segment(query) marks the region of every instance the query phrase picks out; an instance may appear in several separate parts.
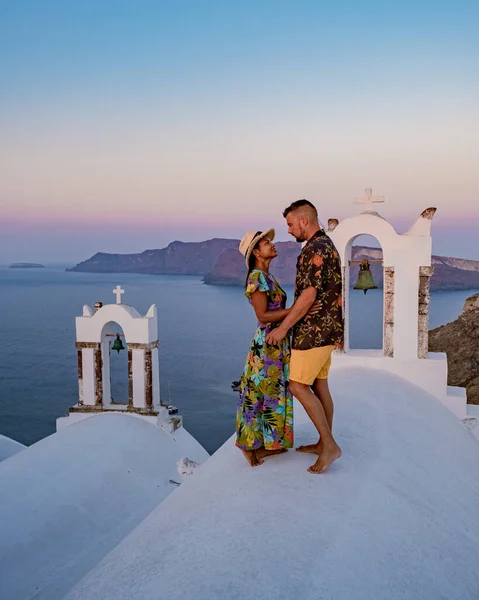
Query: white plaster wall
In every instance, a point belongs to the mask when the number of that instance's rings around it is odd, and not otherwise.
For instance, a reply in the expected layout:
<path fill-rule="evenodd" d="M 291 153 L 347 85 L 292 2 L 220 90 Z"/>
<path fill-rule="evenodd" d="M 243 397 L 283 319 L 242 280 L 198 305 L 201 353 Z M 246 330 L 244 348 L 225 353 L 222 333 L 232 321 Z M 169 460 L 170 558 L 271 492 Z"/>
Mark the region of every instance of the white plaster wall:
<path fill-rule="evenodd" d="M 364 234 L 370 235 L 376 238 L 383 249 L 384 265 L 389 264 L 390 260 L 390 255 L 393 249 L 391 242 L 397 234 L 392 225 L 384 219 L 376 215 L 363 213 L 346 219 L 340 222 L 338 226 L 333 231 L 328 233 L 335 245 L 340 255 L 342 263 L 345 264 L 349 257 L 347 254 L 351 246 L 353 240 L 358 236 Z"/>
<path fill-rule="evenodd" d="M 133 385 L 133 403 L 134 407 L 145 408 L 145 371 L 144 350 L 140 349 L 133 349 L 132 354 L 132 363 Z"/>
<path fill-rule="evenodd" d="M 159 351 L 157 347 L 152 350 L 152 366 L 153 388 L 153 405 L 155 409 L 159 406 L 160 402 L 160 391 L 159 368 Z"/>
<path fill-rule="evenodd" d="M 465 389 L 447 386 L 447 379 L 448 371 L 446 353 L 429 353 L 427 360 L 416 358 L 404 360 L 384 356 L 383 352 L 378 350 L 359 350 L 354 349 L 346 353 L 334 353 L 331 372 L 346 368 L 362 367 L 373 370 L 384 370 L 400 377 L 434 396 L 460 419 L 466 418 L 466 408 L 467 410 Z M 374 377 L 374 371 L 368 371 L 368 377 Z"/>
<path fill-rule="evenodd" d="M 380 350 L 359 350 L 355 349 L 346 354 L 334 354 L 332 361 L 332 370 L 341 368 L 362 367 L 385 370 L 399 376 L 412 383 L 438 398 L 442 397 L 446 393 L 447 385 L 447 361 L 445 353 L 429 353 L 429 360 L 422 360 L 417 358 L 410 360 L 402 360 L 384 356 Z"/>
<path fill-rule="evenodd" d="M 96 417 L 100 414 L 105 414 L 107 413 L 90 412 L 92 413 L 78 412 L 72 412 L 66 417 L 58 417 L 56 424 L 56 430 L 60 431 L 66 427 L 69 427 L 92 417 Z M 145 415 L 141 415 L 131 412 L 127 412 L 127 405 L 118 406 L 114 414 L 120 414 L 147 422 L 151 425 L 158 427 L 158 418 L 155 416 Z M 110 411 L 108 414 L 112 414 Z"/>
<path fill-rule="evenodd" d="M 102 413 L 94 412 L 90 413 L 80 412 L 71 412 L 68 416 L 56 418 L 56 430 L 57 432 L 76 424 L 83 420 L 97 416 Z M 126 412 L 128 408 L 124 405 L 119 407 L 115 414 L 119 414 L 123 413 L 129 417 L 142 419 L 143 420 L 154 426 L 158 426 L 157 416 L 141 415 L 131 412 Z"/>
<path fill-rule="evenodd" d="M 158 339 L 157 332 L 158 327 L 157 323 L 156 310 L 149 309 L 152 316 L 146 317 L 142 317 L 134 308 L 127 305 L 121 305 L 113 304 L 104 306 L 91 316 L 86 316 L 76 317 L 77 342 L 100 342 L 103 329 L 106 323 L 113 322 L 118 323 L 122 329 L 128 342 L 135 343 L 150 343 Z"/>
<path fill-rule="evenodd" d="M 352 244 L 355 238 L 362 234 L 371 235 L 377 239 L 383 249 L 383 267 L 395 267 L 394 338 L 394 357 L 404 360 L 417 358 L 418 334 L 418 308 L 419 266 L 431 266 L 431 256 L 432 240 L 430 236 L 421 235 L 398 234 L 390 223 L 378 215 L 370 213 L 364 213 L 344 220 L 329 234 L 337 248 L 343 265 L 348 269 L 348 264 Z M 348 311 L 350 290 L 349 285 L 346 289 L 346 314 Z M 348 320 L 345 326 L 349 329 Z M 348 344 L 344 348 L 348 351 Z"/>
<path fill-rule="evenodd" d="M 158 337 L 158 325 L 157 312 L 156 305 L 152 305 L 146 315 L 148 319 L 149 342 L 157 341 Z"/>
<path fill-rule="evenodd" d="M 83 316 L 76 318 L 77 342 L 102 343 L 103 371 L 103 401 L 105 408 L 111 405 L 110 367 L 108 342 L 110 338 L 106 337 L 106 333 L 115 333 L 120 327 L 124 334 L 123 341 L 125 347 L 128 343 L 139 344 L 150 344 L 158 340 L 158 327 L 156 306 L 152 305 L 145 316 L 140 315 L 136 309 L 128 305 L 118 304 L 109 304 L 95 312 L 86 305 L 83 310 Z M 132 357 L 133 383 L 133 404 L 137 407 L 145 408 L 145 386 L 144 357 L 143 350 L 134 349 Z M 85 405 L 95 405 L 95 392 L 94 385 L 95 377 L 93 351 L 84 349 L 83 390 L 83 400 Z M 153 350 L 153 406 L 159 406 L 159 379 L 158 350 Z"/>
<path fill-rule="evenodd" d="M 385 266 L 392 266 L 401 262 L 408 262 L 411 258 L 417 266 L 429 266 L 431 262 L 431 236 L 418 236 L 406 234 L 398 234 L 390 223 L 378 215 L 370 213 L 363 213 L 341 221 L 334 231 L 327 233 L 334 242 L 343 262 L 346 248 L 351 239 L 363 234 L 370 235 L 376 238 L 382 247 Z"/>
<path fill-rule="evenodd" d="M 400 262 L 395 268 L 395 288 L 394 311 L 394 357 L 401 360 L 408 359 L 413 359 L 418 357 L 418 315 L 419 269 L 419 265 L 411 264 Z"/>
<path fill-rule="evenodd" d="M 94 354 L 94 350 L 90 348 L 82 348 L 83 374 L 83 401 L 84 405 L 95 406 L 95 377 Z"/>

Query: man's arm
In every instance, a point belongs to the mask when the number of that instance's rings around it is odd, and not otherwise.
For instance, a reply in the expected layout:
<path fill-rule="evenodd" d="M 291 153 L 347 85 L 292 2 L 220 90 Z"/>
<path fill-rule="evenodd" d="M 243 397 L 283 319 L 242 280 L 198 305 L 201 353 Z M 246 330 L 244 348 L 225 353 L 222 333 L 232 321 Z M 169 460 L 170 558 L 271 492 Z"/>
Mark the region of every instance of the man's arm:
<path fill-rule="evenodd" d="M 269 344 L 278 344 L 283 340 L 290 328 L 294 326 L 299 320 L 305 316 L 315 301 L 317 292 L 316 288 L 312 286 L 308 286 L 300 295 L 291 308 L 289 313 L 280 325 L 268 334 L 265 341 Z"/>

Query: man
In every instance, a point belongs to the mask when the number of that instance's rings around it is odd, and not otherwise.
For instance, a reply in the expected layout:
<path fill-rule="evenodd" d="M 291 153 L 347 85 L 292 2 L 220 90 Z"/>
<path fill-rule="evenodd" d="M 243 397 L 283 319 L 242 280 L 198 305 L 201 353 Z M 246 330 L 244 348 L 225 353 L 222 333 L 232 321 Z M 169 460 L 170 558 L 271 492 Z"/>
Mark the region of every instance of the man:
<path fill-rule="evenodd" d="M 316 444 L 299 447 L 298 451 L 318 454 L 317 460 L 308 470 L 313 473 L 324 473 L 341 455 L 341 450 L 332 435 L 332 427 L 334 407 L 328 384 L 328 375 L 333 347 L 343 345 L 344 327 L 342 312 L 342 279 L 339 255 L 332 241 L 319 225 L 317 211 L 313 204 L 304 199 L 292 203 L 283 213 L 288 226 L 288 232 L 299 242 L 307 242 L 298 258 L 295 291 L 295 302 L 288 315 L 281 324 L 268 335 L 266 341 L 270 344 L 279 344 L 293 326 L 293 337 L 290 370 L 290 391 L 301 403 L 318 431 L 320 438 Z M 315 300 L 319 300 L 319 312 L 313 315 L 306 314 Z"/>

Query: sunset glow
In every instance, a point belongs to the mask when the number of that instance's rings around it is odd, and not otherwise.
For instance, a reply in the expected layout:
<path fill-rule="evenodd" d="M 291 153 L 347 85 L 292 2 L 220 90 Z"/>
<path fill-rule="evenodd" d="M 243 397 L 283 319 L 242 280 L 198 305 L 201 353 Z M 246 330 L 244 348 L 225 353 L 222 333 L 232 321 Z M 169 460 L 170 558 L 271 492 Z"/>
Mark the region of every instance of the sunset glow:
<path fill-rule="evenodd" d="M 126 252 L 164 246 L 174 239 L 199 240 L 211 237 L 241 237 L 245 230 L 273 224 L 283 240 L 281 210 L 293 200 L 306 197 L 316 204 L 324 223 L 330 217 L 344 218 L 359 209 L 351 203 L 367 187 L 388 198 L 380 212 L 401 224 L 412 222 L 426 206 L 438 207 L 433 232 L 438 251 L 479 259 L 476 239 L 479 226 L 479 45 L 475 26 L 479 13 L 475 2 L 423 3 L 340 2 L 335 4 L 311 1 L 296 3 L 144 2 L 128 4 L 111 1 L 74 3 L 15 2 L 2 6 L 0 131 L 0 263 L 29 259 L 79 261 L 97 251 Z"/>

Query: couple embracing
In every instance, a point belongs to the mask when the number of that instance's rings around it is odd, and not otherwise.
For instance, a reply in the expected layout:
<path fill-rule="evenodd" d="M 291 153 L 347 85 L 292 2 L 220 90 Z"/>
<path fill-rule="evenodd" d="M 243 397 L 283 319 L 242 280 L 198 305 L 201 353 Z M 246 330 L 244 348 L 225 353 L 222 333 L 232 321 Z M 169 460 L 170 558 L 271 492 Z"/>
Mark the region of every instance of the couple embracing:
<path fill-rule="evenodd" d="M 290 308 L 286 308 L 286 294 L 269 270 L 270 263 L 277 255 L 273 242 L 275 230 L 248 232 L 240 242 L 240 251 L 245 257 L 248 270 L 245 293 L 257 316 L 258 326 L 246 362 L 240 385 L 240 396 L 236 421 L 237 444 L 252 467 L 262 464 L 265 457 L 285 452 L 293 446 L 293 395 L 299 400 L 319 433 L 319 441 L 315 444 L 297 447 L 298 451 L 317 454 L 316 462 L 307 470 L 313 473 L 322 473 L 341 456 L 341 450 L 332 435 L 334 405 L 328 386 L 328 374 L 334 347 L 343 345 L 342 282 L 340 259 L 336 248 L 319 224 L 316 207 L 307 200 L 294 201 L 283 213 L 290 233 L 299 242 L 306 242 L 298 258 L 294 302 Z"/>

